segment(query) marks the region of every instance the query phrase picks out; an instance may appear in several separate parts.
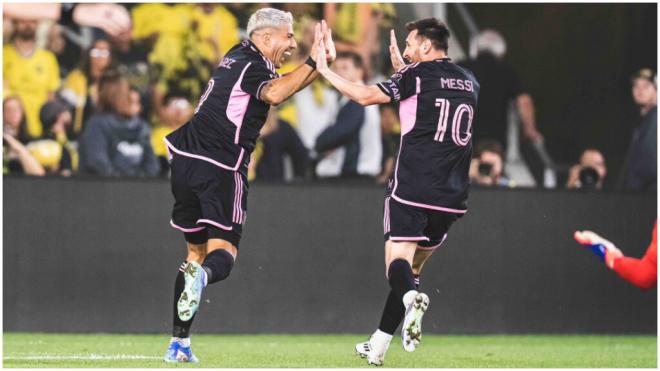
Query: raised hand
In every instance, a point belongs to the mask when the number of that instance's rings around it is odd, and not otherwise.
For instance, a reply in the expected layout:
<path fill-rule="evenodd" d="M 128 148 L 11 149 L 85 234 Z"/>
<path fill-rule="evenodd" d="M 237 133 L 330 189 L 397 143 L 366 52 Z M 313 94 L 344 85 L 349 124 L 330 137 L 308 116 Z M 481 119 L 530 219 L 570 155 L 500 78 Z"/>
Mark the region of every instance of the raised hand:
<path fill-rule="evenodd" d="M 400 69 L 405 66 L 405 61 L 404 61 L 398 46 L 397 41 L 393 28 L 390 33 L 390 44 L 389 48 L 391 63 L 395 71 L 401 70 Z"/>
<path fill-rule="evenodd" d="M 319 73 L 323 75 L 325 73 L 329 71 L 328 62 L 326 56 L 327 56 L 325 44 L 321 39 L 316 49 L 316 64 L 317 62 L 316 68 Z"/>
<path fill-rule="evenodd" d="M 323 36 L 323 41 L 325 45 L 326 56 L 327 62 L 333 62 L 336 58 L 336 51 L 333 39 L 332 38 L 332 33 L 331 29 L 329 29 L 325 20 L 322 21 L 321 29 Z"/>
<path fill-rule="evenodd" d="M 320 42 L 322 41 L 323 37 L 323 35 L 321 31 L 321 25 L 322 24 L 318 23 L 315 25 L 314 32 L 314 41 L 311 48 L 310 56 L 314 61 L 318 63 L 317 54 L 316 52 Z"/>
<path fill-rule="evenodd" d="M 107 33 L 114 37 L 124 32 L 127 32 L 131 27 L 131 16 L 127 9 L 121 5 L 107 3 L 109 4 L 81 4 L 76 7 L 73 14 L 73 19 L 77 24 L 85 26 L 92 26 L 101 28 Z"/>

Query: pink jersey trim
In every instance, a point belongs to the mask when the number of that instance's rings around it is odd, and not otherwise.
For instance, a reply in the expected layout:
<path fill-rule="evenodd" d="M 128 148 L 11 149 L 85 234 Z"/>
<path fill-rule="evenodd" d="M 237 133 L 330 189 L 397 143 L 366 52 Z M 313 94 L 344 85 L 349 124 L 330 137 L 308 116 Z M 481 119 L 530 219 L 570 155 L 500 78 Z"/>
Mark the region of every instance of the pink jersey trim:
<path fill-rule="evenodd" d="M 235 187 L 233 219 L 233 222 L 237 224 L 242 224 L 244 212 L 243 213 L 242 206 L 243 184 L 241 175 L 237 172 L 234 173 Z"/>
<path fill-rule="evenodd" d="M 392 198 L 401 203 L 413 206 L 430 209 L 440 211 L 446 212 L 450 213 L 463 214 L 467 212 L 467 210 L 461 210 L 443 207 L 426 204 L 409 201 L 400 198 L 393 193 Z"/>
<path fill-rule="evenodd" d="M 233 167 L 226 165 L 207 157 L 199 155 L 192 154 L 187 152 L 176 149 L 165 137 L 164 140 L 168 148 L 172 150 L 175 153 L 184 156 L 197 159 L 203 160 L 213 164 L 224 169 L 235 171 L 239 168 L 243 158 L 244 154 L 244 150 L 241 146 L 241 151 L 236 163 Z"/>
<path fill-rule="evenodd" d="M 384 213 L 384 218 L 383 223 L 384 233 L 389 233 L 390 231 L 390 213 L 389 206 L 390 202 L 390 197 L 385 198 Z"/>
<path fill-rule="evenodd" d="M 195 222 L 197 223 L 204 223 L 212 225 L 216 227 L 225 230 L 230 231 L 234 228 L 226 226 L 225 226 L 219 223 L 206 219 L 200 219 Z"/>
<path fill-rule="evenodd" d="M 184 228 L 175 224 L 171 219 L 170 221 L 170 225 L 174 228 L 181 230 L 183 232 L 188 233 L 197 232 L 205 229 L 206 227 L 186 228 Z"/>
<path fill-rule="evenodd" d="M 429 241 L 429 238 L 427 237 L 422 236 L 420 237 L 401 237 L 391 236 L 390 235 L 389 240 L 394 241 Z"/>
<path fill-rule="evenodd" d="M 436 249 L 441 246 L 447 237 L 447 234 L 445 234 L 442 239 L 438 244 L 434 246 L 428 247 L 417 246 L 417 248 L 418 250 L 431 251 Z"/>
<path fill-rule="evenodd" d="M 420 91 L 421 82 L 419 78 L 420 77 L 416 77 L 416 94 L 400 102 L 400 109 L 399 111 L 401 127 L 401 136 L 405 135 L 412 130 L 416 122 L 417 105 L 418 95 Z"/>
<path fill-rule="evenodd" d="M 241 89 L 241 84 L 245 73 L 252 63 L 248 63 L 242 72 L 238 80 L 233 87 L 229 98 L 226 110 L 226 114 L 228 118 L 236 127 L 236 132 L 234 142 L 237 145 L 239 141 L 240 131 L 243 124 L 244 117 L 250 100 L 250 95 Z"/>

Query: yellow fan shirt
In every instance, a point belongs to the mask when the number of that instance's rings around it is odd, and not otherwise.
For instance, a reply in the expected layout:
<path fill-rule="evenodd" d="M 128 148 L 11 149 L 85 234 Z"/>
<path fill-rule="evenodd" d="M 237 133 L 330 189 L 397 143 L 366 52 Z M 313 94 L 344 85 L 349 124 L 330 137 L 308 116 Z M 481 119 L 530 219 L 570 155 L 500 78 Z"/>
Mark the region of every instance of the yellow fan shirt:
<path fill-rule="evenodd" d="M 39 118 L 39 112 L 43 104 L 47 101 L 49 92 L 54 92 L 60 87 L 59 66 L 54 53 L 41 49 L 36 49 L 32 55 L 26 58 L 20 55 L 12 44 L 3 46 L 3 76 L 4 82 L 3 97 L 16 95 L 21 99 L 25 110 L 28 135 L 33 138 L 39 138 L 42 134 L 42 124 Z"/>

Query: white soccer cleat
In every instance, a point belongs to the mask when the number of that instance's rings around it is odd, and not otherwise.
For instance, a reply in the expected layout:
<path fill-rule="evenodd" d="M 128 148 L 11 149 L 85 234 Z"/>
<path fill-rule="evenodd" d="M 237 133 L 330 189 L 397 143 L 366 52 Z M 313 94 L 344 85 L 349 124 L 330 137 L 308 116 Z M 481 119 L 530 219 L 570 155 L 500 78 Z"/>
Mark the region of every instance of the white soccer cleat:
<path fill-rule="evenodd" d="M 195 261 L 192 261 L 187 263 L 184 269 L 184 274 L 185 284 L 184 289 L 177 303 L 178 316 L 183 321 L 189 321 L 197 311 L 201 302 L 201 297 L 204 286 L 204 277 L 205 273 L 202 267 Z"/>
<path fill-rule="evenodd" d="M 402 343 L 404 350 L 411 352 L 415 351 L 417 345 L 420 343 L 422 335 L 421 330 L 422 318 L 428 308 L 430 300 L 426 294 L 422 293 L 417 293 L 410 304 L 407 307 L 401 332 L 402 338 Z"/>
<path fill-rule="evenodd" d="M 371 337 L 369 341 L 356 344 L 355 349 L 357 354 L 362 358 L 366 358 L 369 365 L 383 366 L 385 354 L 388 350 L 391 339 L 391 335 L 383 333 L 378 330 Z"/>

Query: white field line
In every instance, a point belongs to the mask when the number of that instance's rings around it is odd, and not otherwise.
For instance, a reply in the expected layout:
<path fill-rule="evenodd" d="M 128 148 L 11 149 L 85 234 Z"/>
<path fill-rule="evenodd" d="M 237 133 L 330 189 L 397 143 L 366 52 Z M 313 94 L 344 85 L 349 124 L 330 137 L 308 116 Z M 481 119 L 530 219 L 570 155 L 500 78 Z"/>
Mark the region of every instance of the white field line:
<path fill-rule="evenodd" d="M 97 354 L 81 355 L 72 355 L 66 356 L 43 354 L 35 354 L 31 355 L 9 356 L 3 357 L 3 360 L 150 360 L 161 359 L 162 357 L 155 356 L 135 355 L 122 354 L 108 355 Z"/>

